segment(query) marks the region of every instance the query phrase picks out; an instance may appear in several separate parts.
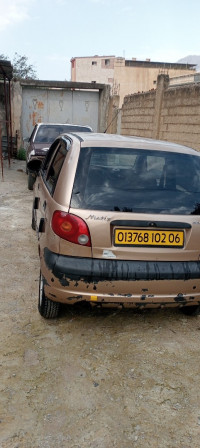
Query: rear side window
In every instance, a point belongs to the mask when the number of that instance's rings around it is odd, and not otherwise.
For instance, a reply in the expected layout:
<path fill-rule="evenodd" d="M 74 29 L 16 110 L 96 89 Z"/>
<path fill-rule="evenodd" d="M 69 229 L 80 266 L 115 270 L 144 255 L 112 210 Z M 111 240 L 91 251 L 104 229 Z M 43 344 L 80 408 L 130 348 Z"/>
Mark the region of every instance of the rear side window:
<path fill-rule="evenodd" d="M 62 141 L 61 141 L 56 150 L 49 164 L 48 169 L 44 174 L 44 180 L 51 195 L 53 195 L 57 182 L 60 172 L 66 156 L 67 152 L 67 148 L 66 144 Z"/>
<path fill-rule="evenodd" d="M 200 157 L 181 153 L 173 153 L 166 151 L 157 151 L 137 149 L 121 148 L 81 148 L 80 156 L 72 194 L 71 207 L 93 210 L 104 210 L 124 212 L 172 214 L 200 214 Z"/>

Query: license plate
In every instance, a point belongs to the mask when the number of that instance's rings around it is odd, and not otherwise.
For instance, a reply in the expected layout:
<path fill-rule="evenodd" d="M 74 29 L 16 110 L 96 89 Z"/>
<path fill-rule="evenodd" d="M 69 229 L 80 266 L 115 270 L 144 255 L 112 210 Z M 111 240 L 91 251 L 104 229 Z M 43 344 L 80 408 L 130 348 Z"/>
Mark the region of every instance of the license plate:
<path fill-rule="evenodd" d="M 153 229 L 149 230 L 133 229 L 115 229 L 115 235 L 114 242 L 115 246 L 148 246 L 153 247 L 157 246 L 168 247 L 177 247 L 181 248 L 184 244 L 184 231 L 166 230 L 157 230 Z"/>

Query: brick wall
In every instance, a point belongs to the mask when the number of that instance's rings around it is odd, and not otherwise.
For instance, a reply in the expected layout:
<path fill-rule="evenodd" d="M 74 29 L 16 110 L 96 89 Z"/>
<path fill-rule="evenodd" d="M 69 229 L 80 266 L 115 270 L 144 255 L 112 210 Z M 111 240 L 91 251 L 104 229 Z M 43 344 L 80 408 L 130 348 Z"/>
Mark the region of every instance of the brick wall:
<path fill-rule="evenodd" d="M 186 145 L 190 146 L 196 149 L 200 150 L 200 84 L 197 85 L 185 86 L 169 89 L 164 92 L 160 121 L 160 133 L 159 138 L 165 140 L 169 140 Z"/>
<path fill-rule="evenodd" d="M 155 103 L 156 97 L 154 92 L 147 92 L 149 93 L 136 94 L 125 97 L 124 103 L 122 107 L 121 130 L 121 135 L 133 135 L 146 137 L 151 138 L 153 133 L 154 125 L 154 115 Z"/>
<path fill-rule="evenodd" d="M 169 79 L 167 75 L 159 75 L 157 82 L 157 89 L 146 93 L 130 95 L 125 97 L 122 108 L 121 125 L 121 135 L 134 135 L 171 141 L 193 147 L 194 148 L 200 150 L 200 83 L 175 87 L 168 87 Z"/>

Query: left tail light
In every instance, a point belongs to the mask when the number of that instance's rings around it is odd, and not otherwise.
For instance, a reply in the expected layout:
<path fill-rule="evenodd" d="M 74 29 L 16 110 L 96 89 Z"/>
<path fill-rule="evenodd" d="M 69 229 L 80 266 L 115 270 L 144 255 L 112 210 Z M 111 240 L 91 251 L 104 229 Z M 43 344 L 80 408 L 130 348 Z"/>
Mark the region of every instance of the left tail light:
<path fill-rule="evenodd" d="M 87 225 L 85 221 L 81 218 L 69 213 L 58 210 L 54 212 L 52 219 L 52 228 L 55 234 L 64 239 L 75 244 L 78 244 L 83 246 L 87 246 L 91 247 L 91 240 L 89 230 Z"/>

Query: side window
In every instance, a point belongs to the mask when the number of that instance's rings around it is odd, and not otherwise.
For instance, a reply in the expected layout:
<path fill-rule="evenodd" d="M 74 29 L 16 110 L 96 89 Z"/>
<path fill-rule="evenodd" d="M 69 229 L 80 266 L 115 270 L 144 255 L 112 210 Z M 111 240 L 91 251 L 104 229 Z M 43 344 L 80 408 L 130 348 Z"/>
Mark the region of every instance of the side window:
<path fill-rule="evenodd" d="M 41 171 L 43 179 L 46 180 L 46 176 L 48 172 L 48 169 L 54 155 L 54 154 L 58 147 L 60 143 L 60 140 L 56 140 L 50 147 L 47 153 L 43 163 L 42 166 Z"/>
<path fill-rule="evenodd" d="M 46 173 L 46 184 L 49 191 L 51 195 L 53 195 L 57 182 L 62 166 L 66 157 L 68 151 L 66 142 L 61 140 L 49 164 L 48 170 Z"/>

